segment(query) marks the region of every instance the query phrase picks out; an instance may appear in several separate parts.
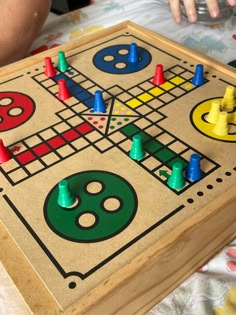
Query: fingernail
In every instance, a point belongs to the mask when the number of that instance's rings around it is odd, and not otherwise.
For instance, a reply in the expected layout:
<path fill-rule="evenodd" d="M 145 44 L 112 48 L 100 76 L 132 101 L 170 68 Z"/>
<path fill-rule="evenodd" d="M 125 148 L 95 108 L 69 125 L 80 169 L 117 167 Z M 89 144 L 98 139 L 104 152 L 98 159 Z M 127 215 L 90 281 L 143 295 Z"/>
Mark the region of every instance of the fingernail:
<path fill-rule="evenodd" d="M 213 18 L 217 18 L 219 15 L 219 9 L 215 8 L 216 9 L 212 9 L 210 12 L 211 17 Z"/>
<path fill-rule="evenodd" d="M 226 254 L 233 258 L 236 258 L 236 248 L 231 247 L 226 250 Z"/>
<path fill-rule="evenodd" d="M 194 14 L 190 15 L 188 17 L 189 22 L 193 23 L 197 21 L 197 16 Z"/>
<path fill-rule="evenodd" d="M 175 17 L 175 21 L 178 25 L 181 21 L 180 17 Z"/>
<path fill-rule="evenodd" d="M 228 261 L 226 264 L 230 271 L 236 271 L 236 262 L 234 261 Z"/>

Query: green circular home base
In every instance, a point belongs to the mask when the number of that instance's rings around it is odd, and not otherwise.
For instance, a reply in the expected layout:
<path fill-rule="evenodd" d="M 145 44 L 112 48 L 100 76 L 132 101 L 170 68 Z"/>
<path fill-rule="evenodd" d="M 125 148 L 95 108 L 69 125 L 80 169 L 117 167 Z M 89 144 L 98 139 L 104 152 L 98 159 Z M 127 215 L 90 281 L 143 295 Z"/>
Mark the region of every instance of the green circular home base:
<path fill-rule="evenodd" d="M 119 233 L 129 225 L 133 219 L 137 210 L 137 196 L 132 186 L 123 178 L 113 173 L 102 171 L 84 171 L 86 172 L 77 173 L 66 178 L 71 190 L 77 198 L 77 202 L 72 206 L 68 208 L 64 208 L 58 205 L 58 185 L 52 188 L 46 199 L 44 207 L 44 216 L 47 223 L 54 232 L 63 238 L 76 242 L 98 242 L 109 238 Z"/>

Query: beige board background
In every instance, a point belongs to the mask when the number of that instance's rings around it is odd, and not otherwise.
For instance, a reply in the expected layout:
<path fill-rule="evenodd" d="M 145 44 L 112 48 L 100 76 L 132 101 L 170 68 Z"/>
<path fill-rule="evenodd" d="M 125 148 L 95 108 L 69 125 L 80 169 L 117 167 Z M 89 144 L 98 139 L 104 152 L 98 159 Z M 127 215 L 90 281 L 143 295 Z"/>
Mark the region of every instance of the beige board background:
<path fill-rule="evenodd" d="M 4 225 L 62 309 L 64 309 L 79 298 L 83 296 L 102 281 L 125 265 L 164 235 L 204 206 L 235 184 L 235 176 L 225 177 L 225 171 L 231 171 L 235 165 L 235 143 L 226 143 L 213 140 L 203 136 L 192 127 L 189 120 L 189 113 L 194 105 L 206 99 L 223 96 L 227 84 L 218 79 L 222 78 L 233 84 L 233 79 L 215 70 L 206 68 L 210 82 L 203 86 L 175 101 L 169 105 L 159 110 L 169 118 L 159 122 L 161 126 L 221 165 L 222 167 L 208 176 L 179 196 L 175 194 L 149 174 L 135 162 L 129 158 L 116 147 L 103 154 L 90 147 L 13 187 L 8 182 L 1 173 L 0 178 L 4 192 L 8 196 L 66 272 L 77 271 L 86 272 L 114 252 L 183 203 L 187 207 L 133 245 L 85 280 L 81 281 L 76 278 L 64 279 L 56 269 L 7 204 L 1 199 L 0 217 Z M 65 177 L 78 172 L 93 169 L 105 170 L 116 173 L 125 178 L 134 188 L 138 197 L 138 211 L 132 223 L 121 233 L 111 239 L 96 244 L 81 244 L 66 241 L 53 233 L 44 221 L 42 210 L 45 199 L 50 189 Z M 57 111 L 63 109 L 63 104 L 30 78 L 32 74 L 36 74 L 43 70 L 42 62 L 33 66 L 5 77 L 1 79 L 0 91 L 18 91 L 30 95 L 36 103 L 36 111 L 32 118 L 23 125 L 13 130 L 0 134 L 7 146 L 58 122 L 58 118 L 53 114 Z M 100 43 L 99 49 L 108 46 L 104 42 L 126 32 L 123 30 L 106 37 L 85 45 L 67 53 L 69 63 L 104 88 L 117 84 L 126 89 L 139 83 L 154 75 L 155 65 L 161 61 L 166 69 L 179 63 L 163 52 L 157 51 L 148 44 L 141 43 L 152 55 L 152 62 L 148 67 L 136 74 L 121 76 L 105 74 L 94 68 L 91 61 L 97 48 L 88 49 Z M 115 44 L 133 42 L 133 38 L 127 36 L 114 40 Z M 194 62 L 188 56 L 182 60 L 189 62 L 184 67 L 192 71 Z M 78 284 L 75 290 L 68 289 L 68 282 L 75 280 Z M 12 160 L 1 166 L 6 172 L 11 166 Z M 90 140 L 98 138 L 96 130 L 89 135 Z M 224 184 L 216 184 L 216 177 L 224 178 Z M 204 191 L 204 197 L 197 197 L 197 191 Z M 187 198 L 194 198 L 194 204 L 187 204 Z M 213 184 L 214 190 L 205 189 L 208 184 Z M 13 79 L 23 72 L 24 78 Z M 163 49 L 168 50 L 172 53 L 171 49 L 163 47 L 157 42 Z M 207 169 L 208 160 L 202 167 Z M 85 51 L 78 56 L 75 54 L 80 51 Z M 174 52 L 176 56 L 182 57 L 178 52 Z M 130 140 L 126 148 L 132 145 Z M 67 104 L 74 103 L 68 99 Z M 138 34 L 138 38 L 142 38 L 142 34 Z M 144 36 L 145 42 L 150 40 Z M 52 90 L 56 94 L 56 86 Z M 139 40 L 134 40 L 139 44 Z"/>

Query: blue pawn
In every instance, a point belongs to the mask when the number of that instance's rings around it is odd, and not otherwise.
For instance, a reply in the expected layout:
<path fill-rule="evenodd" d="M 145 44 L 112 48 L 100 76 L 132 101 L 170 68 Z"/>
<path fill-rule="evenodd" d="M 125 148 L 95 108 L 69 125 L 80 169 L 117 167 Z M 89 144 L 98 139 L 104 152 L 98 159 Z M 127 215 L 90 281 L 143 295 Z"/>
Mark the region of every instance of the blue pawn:
<path fill-rule="evenodd" d="M 95 112 L 101 113 L 105 113 L 106 112 L 106 108 L 105 103 L 102 96 L 102 92 L 100 90 L 96 90 L 98 91 L 95 91 L 94 97 L 94 101 L 93 110 Z"/>
<path fill-rule="evenodd" d="M 192 83 L 197 86 L 199 86 L 203 85 L 205 81 L 204 78 L 203 66 L 202 64 L 198 64 L 196 67 L 195 73 L 193 78 L 192 79 Z"/>
<path fill-rule="evenodd" d="M 190 160 L 188 166 L 186 170 L 186 178 L 190 180 L 191 181 L 197 181 L 201 179 L 202 177 L 202 173 L 200 165 L 200 155 L 196 154 L 192 154 L 190 157 Z"/>
<path fill-rule="evenodd" d="M 138 52 L 138 48 L 136 43 L 131 43 L 130 48 L 129 54 L 128 57 L 128 61 L 131 63 L 137 63 L 139 59 Z"/>

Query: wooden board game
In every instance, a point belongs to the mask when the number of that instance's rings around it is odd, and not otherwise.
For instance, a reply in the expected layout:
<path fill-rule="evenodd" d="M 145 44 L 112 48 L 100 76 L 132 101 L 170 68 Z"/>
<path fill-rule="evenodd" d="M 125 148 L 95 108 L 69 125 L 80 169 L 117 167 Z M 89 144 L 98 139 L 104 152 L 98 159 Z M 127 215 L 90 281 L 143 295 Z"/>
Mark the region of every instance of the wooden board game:
<path fill-rule="evenodd" d="M 82 39 L 0 69 L 0 137 L 10 158 L 0 165 L 0 180 L 1 260 L 33 314 L 143 314 L 178 285 L 236 235 L 236 146 L 235 92 L 235 70 L 131 23 L 126 22 Z M 226 109 L 228 124 L 208 123 L 208 118 L 213 100 L 222 104 L 227 88 L 231 89 L 230 104 Z M 188 174 L 191 157 L 199 159 L 200 166 L 195 179 Z M 66 195 L 74 202 L 67 206 L 59 202 L 59 182 L 61 190 L 70 185 Z M 160 85 L 153 81 L 158 63 L 163 66 L 164 81 Z M 198 63 L 203 66 L 203 81 L 200 85 L 194 80 Z M 95 108 L 95 94 L 100 91 L 102 110 Z M 58 53 L 64 52 L 66 58 L 59 66 Z M 173 182 L 174 170 L 179 174 L 177 187 Z M 52 63 L 45 74 L 45 58 Z M 141 147 L 133 148 L 135 139 L 141 141 Z M 131 149 L 138 151 L 139 157 L 130 156 Z M 66 84 L 65 90 L 59 90 L 59 82 Z M 131 54 L 131 44 L 135 47 L 133 61 Z"/>

